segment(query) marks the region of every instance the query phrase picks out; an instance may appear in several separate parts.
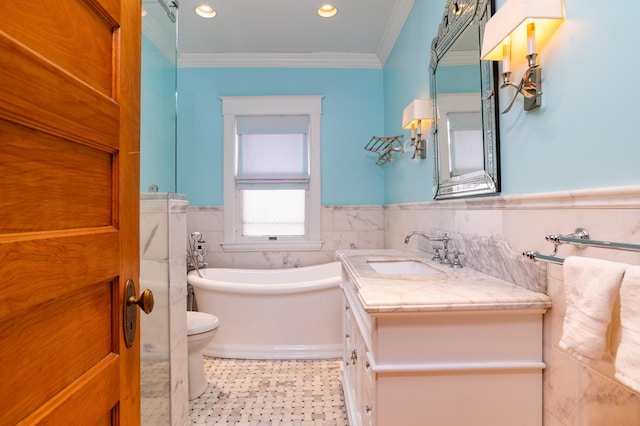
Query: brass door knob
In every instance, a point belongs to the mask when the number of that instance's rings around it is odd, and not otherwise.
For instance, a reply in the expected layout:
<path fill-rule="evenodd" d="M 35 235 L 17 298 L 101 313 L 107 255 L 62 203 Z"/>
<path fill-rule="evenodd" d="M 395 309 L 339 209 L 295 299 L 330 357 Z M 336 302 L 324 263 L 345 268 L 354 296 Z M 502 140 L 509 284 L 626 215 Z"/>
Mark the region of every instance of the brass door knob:
<path fill-rule="evenodd" d="M 149 289 L 145 289 L 141 294 L 139 298 L 135 298 L 135 296 L 129 296 L 127 303 L 130 305 L 137 304 L 147 315 L 153 310 L 154 304 L 154 299 L 152 291 Z"/>
<path fill-rule="evenodd" d="M 154 304 L 154 299 L 152 291 L 146 288 L 141 294 L 139 298 L 135 297 L 136 290 L 133 280 L 129 279 L 125 285 L 123 302 L 126 301 L 123 305 L 123 320 L 124 336 L 127 348 L 131 348 L 135 340 L 136 331 L 138 320 L 137 309 L 136 305 L 140 307 L 147 315 L 153 310 Z"/>

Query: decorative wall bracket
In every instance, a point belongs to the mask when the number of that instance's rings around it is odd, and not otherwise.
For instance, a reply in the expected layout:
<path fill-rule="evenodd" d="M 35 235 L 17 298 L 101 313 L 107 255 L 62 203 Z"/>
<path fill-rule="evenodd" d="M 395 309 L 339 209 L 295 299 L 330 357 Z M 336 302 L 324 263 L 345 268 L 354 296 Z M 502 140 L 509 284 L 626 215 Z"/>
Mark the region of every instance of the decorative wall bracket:
<path fill-rule="evenodd" d="M 392 160 L 391 156 L 392 152 L 404 152 L 404 148 L 403 141 L 404 135 L 396 135 L 398 136 L 386 137 L 381 137 L 373 136 L 364 148 L 367 151 L 374 152 L 379 155 L 376 164 L 381 166 Z"/>
<path fill-rule="evenodd" d="M 504 114 L 510 111 L 519 93 L 523 95 L 524 103 L 524 111 L 530 111 L 540 106 L 542 93 L 541 86 L 541 75 L 542 69 L 540 65 L 536 64 L 536 58 L 537 54 L 533 54 L 527 55 L 528 67 L 523 75 L 519 84 L 516 84 L 510 80 L 511 72 L 502 72 L 503 82 L 501 88 L 512 86 L 516 89 L 512 99 L 507 107 L 501 114 Z"/>

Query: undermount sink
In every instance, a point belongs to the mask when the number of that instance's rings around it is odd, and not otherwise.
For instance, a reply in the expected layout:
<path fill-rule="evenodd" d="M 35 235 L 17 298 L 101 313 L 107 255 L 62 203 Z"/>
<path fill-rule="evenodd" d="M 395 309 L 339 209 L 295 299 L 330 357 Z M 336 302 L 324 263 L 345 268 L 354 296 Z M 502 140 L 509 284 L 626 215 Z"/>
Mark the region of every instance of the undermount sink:
<path fill-rule="evenodd" d="M 368 263 L 376 273 L 384 275 L 408 275 L 431 276 L 440 275 L 444 273 L 440 270 L 419 261 L 413 260 L 390 260 L 386 261 L 368 261 Z"/>

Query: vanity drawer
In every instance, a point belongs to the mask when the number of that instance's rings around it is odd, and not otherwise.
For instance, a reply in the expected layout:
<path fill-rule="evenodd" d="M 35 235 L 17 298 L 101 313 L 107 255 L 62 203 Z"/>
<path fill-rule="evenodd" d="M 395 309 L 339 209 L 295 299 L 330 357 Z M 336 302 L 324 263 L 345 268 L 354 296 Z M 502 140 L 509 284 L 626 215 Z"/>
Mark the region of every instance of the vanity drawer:
<path fill-rule="evenodd" d="M 375 351 L 375 360 L 378 365 L 391 364 L 454 363 L 477 362 L 533 362 L 542 360 L 542 311 L 507 310 L 503 311 L 493 311 L 419 313 L 410 315 L 396 314 L 376 316 Z"/>

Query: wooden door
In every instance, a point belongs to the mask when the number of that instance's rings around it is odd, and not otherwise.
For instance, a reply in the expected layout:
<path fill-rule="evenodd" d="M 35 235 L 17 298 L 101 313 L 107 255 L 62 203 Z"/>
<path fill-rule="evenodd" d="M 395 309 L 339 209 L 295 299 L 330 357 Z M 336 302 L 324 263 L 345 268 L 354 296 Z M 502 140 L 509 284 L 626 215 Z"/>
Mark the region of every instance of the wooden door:
<path fill-rule="evenodd" d="M 129 350 L 123 341 L 123 288 L 127 279 L 139 280 L 139 109 L 140 67 L 140 0 L 15 0 L 3 1 L 0 26 L 0 424 L 49 424 L 54 425 L 139 424 L 139 338 Z"/>

